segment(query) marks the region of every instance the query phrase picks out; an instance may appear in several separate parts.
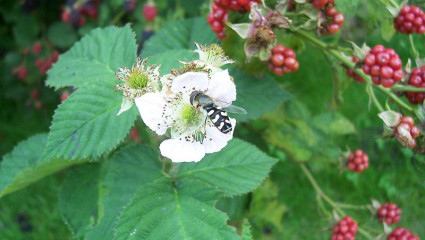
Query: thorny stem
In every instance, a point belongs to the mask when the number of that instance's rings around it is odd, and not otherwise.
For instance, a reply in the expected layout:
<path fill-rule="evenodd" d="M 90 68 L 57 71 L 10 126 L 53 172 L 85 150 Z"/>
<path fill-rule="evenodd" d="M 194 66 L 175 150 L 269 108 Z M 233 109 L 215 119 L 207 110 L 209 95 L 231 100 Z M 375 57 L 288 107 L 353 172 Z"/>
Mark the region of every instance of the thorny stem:
<path fill-rule="evenodd" d="M 332 206 L 332 208 L 336 211 L 342 216 L 346 216 L 347 214 L 340 208 L 340 204 L 335 203 L 330 197 L 325 194 L 316 181 L 313 176 L 307 168 L 304 163 L 300 163 L 298 164 L 312 185 L 316 192 L 319 197 L 324 199 L 328 204 Z M 370 233 L 360 227 L 358 227 L 358 232 L 366 238 L 369 239 L 373 239 L 373 238 Z"/>
<path fill-rule="evenodd" d="M 355 68 L 355 64 L 349 59 L 344 56 L 338 51 L 328 46 L 328 45 L 312 36 L 301 30 L 293 30 L 293 34 L 309 42 L 313 45 L 327 52 L 332 55 L 339 60 L 346 66 L 352 69 L 366 81 L 366 84 L 371 85 L 379 90 L 385 94 L 401 107 L 408 111 L 413 113 L 415 111 L 411 107 L 401 100 L 390 90 L 381 86 L 377 86 L 373 85 L 371 78 L 367 75 L 360 69 Z M 370 93 L 374 92 L 372 86 L 370 89 Z M 373 96 L 371 96 L 371 97 L 373 101 Z"/>
<path fill-rule="evenodd" d="M 397 92 L 397 91 L 404 92 L 406 91 L 411 92 L 425 92 L 425 88 L 419 88 L 411 86 L 397 85 L 396 85 L 392 87 L 391 90 Z"/>
<path fill-rule="evenodd" d="M 340 208 L 347 209 L 365 210 L 369 210 L 370 205 L 356 205 L 341 203 L 336 203 Z"/>

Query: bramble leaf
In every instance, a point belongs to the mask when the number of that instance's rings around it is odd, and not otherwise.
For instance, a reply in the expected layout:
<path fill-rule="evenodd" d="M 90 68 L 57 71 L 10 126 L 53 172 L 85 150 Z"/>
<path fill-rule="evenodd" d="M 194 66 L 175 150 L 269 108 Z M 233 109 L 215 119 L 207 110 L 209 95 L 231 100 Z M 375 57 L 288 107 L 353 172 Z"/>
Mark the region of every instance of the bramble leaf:
<path fill-rule="evenodd" d="M 116 68 L 125 66 L 129 67 L 135 62 L 136 58 L 137 46 L 135 40 L 135 35 L 128 24 L 123 28 L 112 27 L 103 28 L 96 29 L 84 37 L 78 42 L 67 52 L 59 57 L 59 59 L 48 72 L 48 78 L 46 82 L 46 86 L 51 86 L 57 89 L 62 87 L 71 86 L 78 88 L 87 85 L 100 85 L 106 82 L 119 82 L 115 77 Z"/>
<path fill-rule="evenodd" d="M 0 197 L 18 190 L 27 186 L 37 181 L 46 176 L 75 164 L 84 162 L 83 160 L 67 161 L 58 158 L 50 159 L 45 159 L 41 157 L 47 140 L 47 134 L 38 134 L 27 139 L 21 142 L 13 149 L 11 153 L 5 155 L 2 160 L 0 166 Z"/>

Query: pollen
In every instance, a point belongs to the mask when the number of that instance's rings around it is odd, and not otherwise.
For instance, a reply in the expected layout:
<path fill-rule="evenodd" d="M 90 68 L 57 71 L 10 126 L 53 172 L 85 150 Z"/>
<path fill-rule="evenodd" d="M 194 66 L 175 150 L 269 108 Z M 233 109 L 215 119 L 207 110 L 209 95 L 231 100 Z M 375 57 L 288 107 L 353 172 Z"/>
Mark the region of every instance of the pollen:
<path fill-rule="evenodd" d="M 132 70 L 129 74 L 128 82 L 131 88 L 136 89 L 142 89 L 146 87 L 148 82 L 148 75 L 145 73 L 141 71 L 136 70 Z"/>
<path fill-rule="evenodd" d="M 181 118 L 184 122 L 184 125 L 189 126 L 193 126 L 198 124 L 202 116 L 201 112 L 196 108 L 189 104 L 187 104 L 181 108 Z"/>

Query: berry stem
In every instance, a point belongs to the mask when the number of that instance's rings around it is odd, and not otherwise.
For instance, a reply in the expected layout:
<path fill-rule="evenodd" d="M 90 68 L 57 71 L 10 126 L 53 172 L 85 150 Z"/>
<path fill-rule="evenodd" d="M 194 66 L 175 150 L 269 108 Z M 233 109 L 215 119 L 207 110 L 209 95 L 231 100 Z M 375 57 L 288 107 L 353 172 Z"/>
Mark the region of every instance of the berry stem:
<path fill-rule="evenodd" d="M 425 88 L 419 88 L 412 86 L 398 85 L 396 85 L 392 87 L 392 91 L 399 92 L 397 91 L 402 92 L 425 92 Z"/>
<path fill-rule="evenodd" d="M 110 22 L 108 25 L 116 25 L 119 21 L 125 14 L 126 13 L 124 9 L 123 9 L 119 11 Z"/>
<path fill-rule="evenodd" d="M 415 61 L 417 59 L 419 59 L 419 53 L 416 48 L 414 43 L 412 34 L 409 34 L 409 39 L 411 47 Z"/>
<path fill-rule="evenodd" d="M 366 90 L 375 106 L 378 110 L 379 112 L 383 112 L 384 110 L 383 108 L 377 99 L 375 94 L 374 93 L 373 89 L 372 84 L 369 84 L 368 82 L 366 89 Z"/>
<path fill-rule="evenodd" d="M 371 79 L 370 76 L 367 75 L 360 69 L 355 68 L 355 64 L 349 59 L 344 56 L 338 51 L 330 47 L 326 44 L 307 33 L 301 30 L 293 30 L 293 34 L 309 42 L 313 45 L 327 52 L 335 57 L 348 67 L 352 69 L 365 80 L 367 85 L 372 85 L 369 92 L 374 102 L 378 100 L 373 98 L 374 94 L 371 94 L 373 92 L 373 87 L 376 87 L 379 90 L 385 94 L 389 97 L 397 104 L 401 107 L 410 112 L 414 112 L 412 108 L 400 99 L 390 90 L 381 86 L 374 86 Z M 381 111 L 381 108 L 377 108 Z"/>
<path fill-rule="evenodd" d="M 299 165 L 303 172 L 306 176 L 312 185 L 316 192 L 318 196 L 319 197 L 324 199 L 327 203 L 331 205 L 333 209 L 338 212 L 341 216 L 346 216 L 347 214 L 343 211 L 341 209 L 338 204 L 333 201 L 330 197 L 325 194 L 316 181 L 311 173 L 308 169 L 305 164 L 301 163 L 299 163 Z M 373 238 L 370 233 L 360 227 L 358 227 L 358 232 L 362 235 L 367 239 L 373 239 Z"/>
<path fill-rule="evenodd" d="M 381 2 L 385 5 L 389 4 L 388 3 L 392 4 L 395 8 L 399 9 L 400 8 L 398 4 L 398 3 L 393 0 L 381 0 Z"/>
<path fill-rule="evenodd" d="M 357 205 L 341 203 L 336 203 L 340 208 L 347 209 L 364 210 L 369 210 L 369 206 L 371 205 Z"/>

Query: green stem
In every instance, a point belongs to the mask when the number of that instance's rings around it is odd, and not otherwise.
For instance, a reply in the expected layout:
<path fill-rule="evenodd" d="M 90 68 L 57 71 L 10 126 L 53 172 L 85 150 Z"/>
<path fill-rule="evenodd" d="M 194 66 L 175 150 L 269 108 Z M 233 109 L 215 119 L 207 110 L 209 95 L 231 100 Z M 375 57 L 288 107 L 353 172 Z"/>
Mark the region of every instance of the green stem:
<path fill-rule="evenodd" d="M 419 88 L 411 86 L 400 85 L 396 85 L 392 87 L 391 90 L 397 92 L 425 92 L 425 88 Z"/>
<path fill-rule="evenodd" d="M 372 101 L 377 108 L 379 112 L 383 112 L 384 110 L 383 108 L 377 99 L 374 93 L 373 89 L 372 84 L 369 84 L 368 82 L 366 90 L 371 98 L 372 100 Z"/>
<path fill-rule="evenodd" d="M 307 33 L 301 30 L 293 30 L 293 34 L 309 42 L 313 45 L 331 54 L 340 61 L 346 66 L 352 69 L 366 81 L 366 83 L 371 85 L 373 84 L 371 78 L 362 71 L 362 69 L 355 68 L 355 64 L 349 59 L 344 56 L 338 51 L 327 46 L 326 44 Z M 415 111 L 411 107 L 402 101 L 392 92 L 387 88 L 380 86 L 372 86 L 376 88 L 385 94 L 401 107 L 408 111 L 413 113 Z"/>
<path fill-rule="evenodd" d="M 414 43 L 412 34 L 409 34 L 409 40 L 413 53 L 415 61 L 417 59 L 419 59 L 419 53 L 416 48 Z"/>
<path fill-rule="evenodd" d="M 125 10 L 121 9 L 110 22 L 109 25 L 114 25 L 118 23 L 120 19 L 124 16 L 125 12 Z"/>
<path fill-rule="evenodd" d="M 341 203 L 336 203 L 338 207 L 345 209 L 349 209 L 364 210 L 369 210 L 370 205 L 356 205 Z"/>
<path fill-rule="evenodd" d="M 341 209 L 338 205 L 338 204 L 333 201 L 330 197 L 325 194 L 316 181 L 313 176 L 307 168 L 304 163 L 299 163 L 299 165 L 302 170 L 309 180 L 319 197 L 323 198 L 327 203 L 331 205 L 333 209 L 338 212 L 341 216 L 346 216 L 347 214 L 343 211 Z M 358 232 L 368 239 L 373 239 L 373 238 L 370 233 L 363 229 L 359 227 L 358 228 Z"/>

